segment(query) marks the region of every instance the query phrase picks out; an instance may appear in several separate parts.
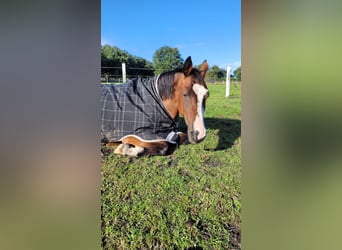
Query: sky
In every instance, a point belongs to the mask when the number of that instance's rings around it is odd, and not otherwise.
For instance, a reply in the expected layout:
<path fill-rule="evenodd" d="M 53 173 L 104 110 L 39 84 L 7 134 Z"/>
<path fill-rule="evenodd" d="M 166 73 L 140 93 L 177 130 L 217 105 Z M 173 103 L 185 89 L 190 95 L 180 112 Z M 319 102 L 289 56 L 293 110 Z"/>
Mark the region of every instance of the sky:
<path fill-rule="evenodd" d="M 190 55 L 194 65 L 199 65 L 206 59 L 210 67 L 216 65 L 225 69 L 228 65 L 234 70 L 241 65 L 241 0 L 174 0 L 170 1 L 152 0 L 101 0 L 101 45 L 108 44 L 117 47 L 130 53 L 130 54 L 144 58 L 152 62 L 153 55 L 157 49 L 163 46 L 176 47 L 184 60 Z"/>

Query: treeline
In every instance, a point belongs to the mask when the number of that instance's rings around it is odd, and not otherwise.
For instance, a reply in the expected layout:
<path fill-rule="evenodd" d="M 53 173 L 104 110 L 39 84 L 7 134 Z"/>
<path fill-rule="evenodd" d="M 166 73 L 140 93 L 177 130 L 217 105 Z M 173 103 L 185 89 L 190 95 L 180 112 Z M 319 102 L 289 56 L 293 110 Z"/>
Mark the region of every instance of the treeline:
<path fill-rule="evenodd" d="M 131 76 L 135 77 L 138 76 L 146 77 L 154 75 L 154 69 L 152 63 L 145 59 L 140 57 L 134 56 L 130 54 L 126 51 L 120 49 L 114 46 L 106 45 L 101 46 L 101 76 L 110 75 L 119 78 L 122 76 L 122 63 L 124 62 L 126 65 L 126 72 L 128 79 Z"/>
<path fill-rule="evenodd" d="M 184 61 L 180 54 L 178 49 L 164 46 L 156 50 L 153 56 L 153 63 L 143 58 L 131 55 L 126 51 L 120 49 L 114 46 L 106 45 L 101 46 L 101 73 L 102 77 L 110 76 L 118 79 L 122 77 L 122 63 L 126 62 L 126 74 L 128 79 L 133 78 L 138 76 L 143 77 L 150 77 L 168 70 L 171 70 L 182 65 L 183 61 Z M 205 80 L 209 82 L 225 81 L 227 72 L 226 69 L 223 69 L 216 65 L 210 66 Z M 234 81 L 241 81 L 241 66 L 231 73 L 231 79 Z"/>

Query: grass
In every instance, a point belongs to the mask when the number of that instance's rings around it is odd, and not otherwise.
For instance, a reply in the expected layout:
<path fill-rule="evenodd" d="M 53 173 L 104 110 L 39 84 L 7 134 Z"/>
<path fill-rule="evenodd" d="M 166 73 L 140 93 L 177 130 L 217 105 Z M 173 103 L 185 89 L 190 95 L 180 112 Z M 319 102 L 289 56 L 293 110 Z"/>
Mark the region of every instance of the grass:
<path fill-rule="evenodd" d="M 206 118 L 207 138 L 199 144 L 193 145 L 181 145 L 172 155 L 135 158 L 130 158 L 111 154 L 102 158 L 101 208 L 102 212 L 102 249 L 240 249 L 241 195 L 241 164 L 240 115 L 241 109 L 240 84 L 231 85 L 231 94 L 230 98 L 225 98 L 225 84 L 209 84 L 210 97 L 207 102 Z M 180 121 L 181 130 L 185 130 L 184 122 Z"/>

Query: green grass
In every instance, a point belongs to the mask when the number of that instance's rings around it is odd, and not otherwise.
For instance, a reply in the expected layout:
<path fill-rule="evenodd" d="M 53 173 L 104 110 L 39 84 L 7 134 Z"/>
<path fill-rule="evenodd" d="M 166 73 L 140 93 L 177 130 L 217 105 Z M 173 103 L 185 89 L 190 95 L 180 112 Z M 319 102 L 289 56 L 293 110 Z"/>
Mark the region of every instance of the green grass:
<path fill-rule="evenodd" d="M 101 187 L 102 211 L 102 248 L 107 249 L 186 249 L 190 248 L 219 249 L 240 248 L 239 238 L 241 205 L 241 164 L 240 115 L 241 109 L 240 84 L 231 85 L 231 97 L 225 98 L 225 84 L 209 84 L 210 97 L 207 102 L 206 116 L 207 138 L 201 143 L 194 145 L 181 145 L 172 155 L 135 158 L 130 158 L 111 154 L 102 158 L 102 183 Z M 180 129 L 185 129 L 183 120 Z"/>

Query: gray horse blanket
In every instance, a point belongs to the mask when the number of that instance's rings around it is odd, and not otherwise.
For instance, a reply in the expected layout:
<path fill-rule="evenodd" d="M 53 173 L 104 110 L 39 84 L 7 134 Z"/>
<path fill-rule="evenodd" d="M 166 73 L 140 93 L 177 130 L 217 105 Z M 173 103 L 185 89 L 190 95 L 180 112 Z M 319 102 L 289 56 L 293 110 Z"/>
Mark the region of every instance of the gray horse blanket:
<path fill-rule="evenodd" d="M 170 142 L 175 143 L 177 139 L 177 122 L 172 119 L 165 108 L 159 95 L 156 85 L 158 77 L 148 79 L 136 78 L 120 85 L 112 84 L 101 84 L 101 141 L 108 142 L 119 142 L 123 136 L 135 134 L 145 140 L 166 140 Z"/>

